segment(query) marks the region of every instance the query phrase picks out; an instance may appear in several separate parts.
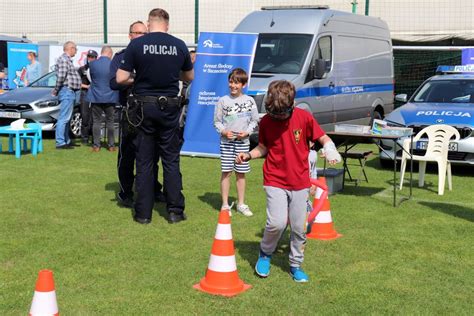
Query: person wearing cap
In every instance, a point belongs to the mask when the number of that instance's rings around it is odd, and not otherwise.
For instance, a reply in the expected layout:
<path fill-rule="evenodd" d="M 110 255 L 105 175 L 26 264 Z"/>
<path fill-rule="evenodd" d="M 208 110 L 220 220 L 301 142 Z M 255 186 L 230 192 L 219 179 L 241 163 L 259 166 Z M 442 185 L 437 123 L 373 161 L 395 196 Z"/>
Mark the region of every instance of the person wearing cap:
<path fill-rule="evenodd" d="M 31 62 L 26 67 L 26 72 L 25 85 L 28 85 L 40 77 L 42 72 L 42 66 L 40 62 L 36 60 L 37 56 L 37 53 L 33 51 L 29 51 L 27 55 L 27 59 Z"/>
<path fill-rule="evenodd" d="M 90 102 L 87 101 L 85 97 L 90 85 L 90 81 L 89 66 L 91 62 L 97 59 L 98 53 L 94 50 L 88 50 L 85 64 L 78 69 L 79 74 L 81 78 L 81 89 L 80 100 L 81 124 L 81 136 L 83 144 L 88 144 L 89 138 L 92 133 L 92 120 L 91 107 Z"/>
<path fill-rule="evenodd" d="M 182 180 L 180 168 L 179 120 L 181 105 L 179 94 L 179 80 L 189 81 L 194 78 L 193 64 L 186 44 L 181 40 L 169 34 L 169 13 L 162 9 L 157 8 L 150 11 L 148 17 L 148 27 L 149 33 L 130 42 L 126 50 L 123 61 L 116 73 L 117 83 L 122 84 L 133 83 L 134 103 L 138 103 L 138 114 L 142 114 L 142 121 L 138 127 L 136 161 L 136 184 L 137 196 L 134 208 L 135 210 L 134 220 L 141 224 L 149 224 L 151 220 L 155 194 L 154 187 L 153 165 L 157 149 L 162 162 L 163 168 L 164 190 L 167 204 L 168 220 L 170 224 L 181 222 L 186 219 L 184 211 L 185 207 L 185 200 L 182 190 Z M 135 70 L 136 77 L 131 76 Z"/>
<path fill-rule="evenodd" d="M 100 58 L 90 63 L 90 72 L 91 84 L 86 96 L 86 99 L 91 102 L 92 116 L 93 152 L 99 152 L 101 145 L 101 131 L 102 113 L 105 114 L 108 150 L 112 152 L 116 151 L 115 142 L 114 117 L 115 107 L 118 102 L 118 92 L 111 89 L 109 84 L 111 59 L 113 54 L 112 48 L 106 44 L 101 50 L 101 54 Z"/>

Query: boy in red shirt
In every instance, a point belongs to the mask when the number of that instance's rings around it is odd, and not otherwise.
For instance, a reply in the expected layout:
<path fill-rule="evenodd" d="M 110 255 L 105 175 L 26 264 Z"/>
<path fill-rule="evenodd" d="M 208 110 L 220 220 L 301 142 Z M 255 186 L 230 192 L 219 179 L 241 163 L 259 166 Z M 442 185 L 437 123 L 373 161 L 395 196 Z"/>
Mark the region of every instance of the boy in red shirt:
<path fill-rule="evenodd" d="M 304 256 L 304 247 L 306 242 L 305 223 L 307 214 L 306 205 L 310 187 L 308 156 L 309 152 L 309 142 L 317 141 L 324 147 L 326 158 L 330 164 L 334 164 L 342 160 L 333 142 L 324 132 L 311 114 L 294 106 L 295 87 L 291 82 L 284 80 L 278 80 L 270 83 L 265 104 L 267 114 L 262 118 L 259 128 L 259 145 L 251 151 L 246 153 L 240 153 L 236 158 L 237 163 L 245 162 L 255 158 L 266 157 L 263 167 L 264 183 L 264 188 L 267 198 L 267 221 L 262 241 L 260 245 L 260 254 L 255 269 L 257 274 L 262 277 L 267 277 L 270 272 L 270 264 L 271 256 L 277 246 L 278 242 L 286 227 L 289 219 L 291 229 L 289 263 L 290 261 L 290 274 L 296 282 L 306 282 L 310 279 L 301 268 Z"/>

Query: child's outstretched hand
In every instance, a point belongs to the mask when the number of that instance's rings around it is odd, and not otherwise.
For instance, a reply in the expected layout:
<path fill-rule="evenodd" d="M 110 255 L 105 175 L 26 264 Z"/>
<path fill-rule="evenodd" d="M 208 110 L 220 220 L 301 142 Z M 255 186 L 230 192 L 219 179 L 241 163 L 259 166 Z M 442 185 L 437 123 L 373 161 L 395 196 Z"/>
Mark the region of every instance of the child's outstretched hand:
<path fill-rule="evenodd" d="M 309 192 L 311 196 L 315 196 L 316 191 L 316 187 L 315 185 L 311 185 L 310 190 L 310 192 Z"/>
<path fill-rule="evenodd" d="M 333 142 L 332 141 L 330 142 L 325 143 L 323 148 L 324 150 L 324 154 L 326 159 L 329 163 L 331 165 L 341 162 L 342 159 Z"/>

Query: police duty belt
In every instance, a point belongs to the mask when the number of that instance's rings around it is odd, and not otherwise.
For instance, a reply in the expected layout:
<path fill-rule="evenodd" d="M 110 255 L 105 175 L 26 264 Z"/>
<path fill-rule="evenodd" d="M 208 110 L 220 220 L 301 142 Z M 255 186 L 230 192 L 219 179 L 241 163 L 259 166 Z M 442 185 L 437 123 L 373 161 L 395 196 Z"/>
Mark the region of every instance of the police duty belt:
<path fill-rule="evenodd" d="M 158 105 L 161 109 L 162 110 L 166 107 L 170 107 L 174 106 L 179 107 L 181 106 L 181 97 L 155 96 L 143 96 L 135 95 L 134 97 L 138 102 L 145 103 L 154 103 Z"/>

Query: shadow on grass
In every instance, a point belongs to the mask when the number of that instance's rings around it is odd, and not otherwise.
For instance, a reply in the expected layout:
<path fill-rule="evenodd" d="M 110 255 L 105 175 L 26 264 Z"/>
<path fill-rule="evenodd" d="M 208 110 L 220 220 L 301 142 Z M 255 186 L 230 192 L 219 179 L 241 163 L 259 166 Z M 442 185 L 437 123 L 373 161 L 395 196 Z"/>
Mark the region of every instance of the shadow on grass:
<path fill-rule="evenodd" d="M 108 191 L 114 192 L 113 197 L 112 195 L 111 201 L 115 201 L 117 205 L 118 206 L 122 208 L 129 208 L 131 211 L 131 216 L 133 219 L 134 213 L 134 209 L 132 208 L 127 207 L 118 202 L 116 195 L 120 190 L 118 182 L 113 182 L 105 184 L 105 190 Z M 156 212 L 162 217 L 167 220 L 168 218 L 168 213 L 166 209 L 166 205 L 165 203 L 155 202 L 153 209 Z"/>
<path fill-rule="evenodd" d="M 426 206 L 432 209 L 452 216 L 461 218 L 468 221 L 473 222 L 474 222 L 474 209 L 454 204 L 441 203 L 429 202 L 419 202 L 419 204 Z"/>
<path fill-rule="evenodd" d="M 289 272 L 289 267 L 288 256 L 290 247 L 289 244 L 289 228 L 287 228 L 279 242 L 277 248 L 273 254 L 271 262 L 272 266 L 278 267 L 283 271 Z M 241 257 L 248 262 L 250 267 L 251 266 L 253 270 L 258 258 L 260 246 L 260 241 L 241 241 L 237 240 L 233 242 Z M 259 237 L 263 236 L 263 228 L 260 233 L 255 234 Z"/>
<path fill-rule="evenodd" d="M 351 183 L 348 184 L 346 180 L 346 182 L 344 188 L 342 191 L 336 193 L 335 195 L 345 195 L 366 196 L 371 196 L 385 190 L 387 188 L 384 188 L 364 187 L 363 184 L 356 185 Z"/>
<path fill-rule="evenodd" d="M 197 197 L 201 200 L 201 201 L 206 203 L 216 210 L 220 210 L 222 202 L 221 196 L 220 193 L 215 193 L 207 192 L 203 195 Z M 236 201 L 237 200 L 234 196 L 229 196 L 229 202 L 232 203 L 232 201 Z"/>
<path fill-rule="evenodd" d="M 474 176 L 474 166 L 470 165 L 462 165 L 452 164 L 452 171 L 453 175 L 463 177 L 470 177 Z M 393 163 L 388 164 L 387 167 L 382 167 L 378 158 L 372 159 L 367 161 L 365 166 L 370 168 L 386 170 L 387 171 L 393 171 Z M 438 168 L 436 163 L 428 163 L 426 169 L 426 173 L 431 174 L 438 174 Z M 413 174 L 417 176 L 418 172 L 418 162 L 414 160 L 413 165 Z M 401 171 L 400 170 L 400 161 L 397 161 L 397 172 Z M 409 173 L 409 163 L 408 161 L 406 172 Z"/>

